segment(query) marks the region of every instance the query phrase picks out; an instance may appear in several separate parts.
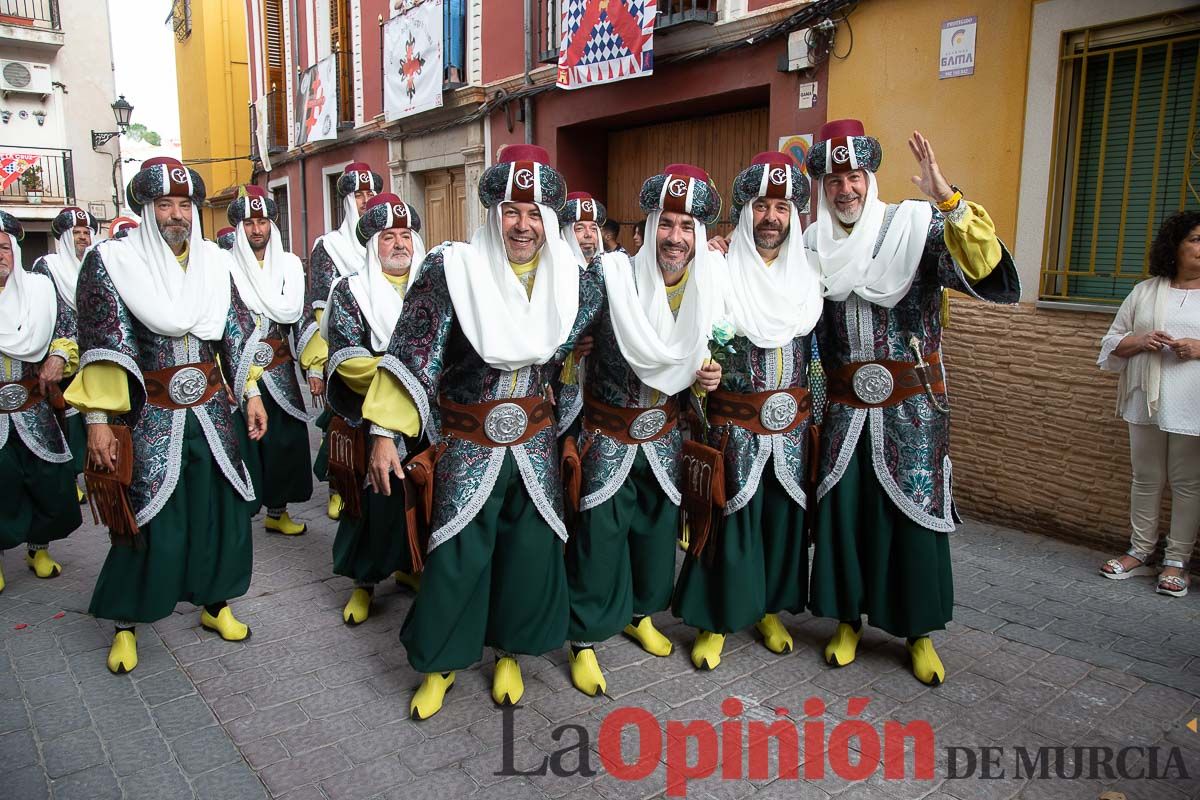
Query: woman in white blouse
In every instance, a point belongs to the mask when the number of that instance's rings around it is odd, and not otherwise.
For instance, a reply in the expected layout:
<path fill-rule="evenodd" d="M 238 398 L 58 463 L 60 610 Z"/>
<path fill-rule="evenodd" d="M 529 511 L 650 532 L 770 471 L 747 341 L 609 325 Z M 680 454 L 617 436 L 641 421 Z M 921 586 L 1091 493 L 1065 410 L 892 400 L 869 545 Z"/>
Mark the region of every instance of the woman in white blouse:
<path fill-rule="evenodd" d="M 1188 564 L 1200 526 L 1200 212 L 1181 212 L 1165 220 L 1149 253 L 1149 272 L 1153 277 L 1136 285 L 1124 302 L 1102 343 L 1099 364 L 1102 369 L 1120 372 L 1118 412 L 1129 425 L 1132 471 L 1131 504 L 1131 547 L 1125 555 L 1107 561 L 1101 568 L 1101 575 L 1116 580 L 1154 573 L 1146 563 L 1156 546 L 1163 483 L 1170 482 L 1172 492 L 1171 521 L 1157 592 L 1181 598 L 1188 590 Z"/>

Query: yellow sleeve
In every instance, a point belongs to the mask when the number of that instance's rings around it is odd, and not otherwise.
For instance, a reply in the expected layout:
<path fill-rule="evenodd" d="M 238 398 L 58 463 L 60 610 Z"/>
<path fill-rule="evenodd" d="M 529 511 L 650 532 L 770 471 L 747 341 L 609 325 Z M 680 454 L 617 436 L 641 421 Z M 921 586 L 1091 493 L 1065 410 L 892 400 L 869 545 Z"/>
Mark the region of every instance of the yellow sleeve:
<path fill-rule="evenodd" d="M 963 200 L 967 212 L 956 222 L 947 216 L 944 231 L 944 240 L 951 254 L 962 269 L 967 280 L 973 284 L 985 279 L 1001 260 L 1002 250 L 995 231 L 995 225 L 985 209 L 976 203 Z"/>
<path fill-rule="evenodd" d="M 322 371 L 328 359 L 328 345 L 318 330 L 308 341 L 300 355 L 299 359 L 301 366 L 306 373 L 311 370 Z M 314 313 L 319 326 L 324 309 L 318 309 Z"/>
<path fill-rule="evenodd" d="M 121 414 L 129 412 L 131 407 L 127 372 L 115 363 L 102 361 L 92 363 L 84 367 L 70 384 L 65 393 L 65 399 L 72 406 L 82 412 L 106 412 L 110 414 Z"/>
<path fill-rule="evenodd" d="M 67 338 L 60 338 L 51 342 L 49 354 L 63 356 L 66 362 L 64 368 L 63 377 L 69 377 L 74 374 L 78 370 L 79 362 L 79 351 L 77 343 L 71 339 Z"/>
<path fill-rule="evenodd" d="M 381 356 L 363 356 L 344 360 L 338 366 L 336 371 L 346 385 L 355 393 L 361 395 L 366 395 L 371 387 Z"/>
<path fill-rule="evenodd" d="M 364 399 L 362 412 L 365 419 L 386 429 L 412 437 L 418 436 L 420 430 L 420 418 L 416 406 L 408 392 L 394 375 L 386 370 L 377 370 Z"/>
<path fill-rule="evenodd" d="M 258 381 L 261 377 L 264 371 L 261 366 L 253 365 L 249 368 L 245 389 L 247 392 L 258 389 Z"/>
<path fill-rule="evenodd" d="M 572 351 L 564 360 L 561 368 L 560 377 L 560 381 L 565 385 L 576 385 L 578 381 L 578 366 L 576 358 Z"/>

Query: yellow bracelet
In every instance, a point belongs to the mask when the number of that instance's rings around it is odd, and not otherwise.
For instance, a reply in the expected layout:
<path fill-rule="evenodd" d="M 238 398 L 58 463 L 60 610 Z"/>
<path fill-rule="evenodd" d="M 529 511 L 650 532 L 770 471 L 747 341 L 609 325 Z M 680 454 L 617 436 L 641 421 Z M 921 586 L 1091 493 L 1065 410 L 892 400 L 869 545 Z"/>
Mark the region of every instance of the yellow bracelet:
<path fill-rule="evenodd" d="M 956 208 L 963 198 L 962 191 L 956 190 L 952 196 L 946 201 L 936 203 L 937 209 L 942 212 L 948 212 Z"/>

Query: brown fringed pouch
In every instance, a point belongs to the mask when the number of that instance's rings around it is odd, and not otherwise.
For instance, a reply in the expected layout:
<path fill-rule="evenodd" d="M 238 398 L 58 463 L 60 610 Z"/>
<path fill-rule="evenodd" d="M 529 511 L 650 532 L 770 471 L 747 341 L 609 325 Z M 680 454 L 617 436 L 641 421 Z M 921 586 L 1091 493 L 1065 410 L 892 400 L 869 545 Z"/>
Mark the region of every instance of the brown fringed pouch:
<path fill-rule="evenodd" d="M 328 476 L 330 485 L 342 497 L 344 504 L 343 512 L 356 520 L 362 517 L 362 492 L 367 473 L 366 437 L 364 424 L 357 427 L 350 426 L 342 417 L 333 415 L 327 431 L 328 455 Z"/>
<path fill-rule="evenodd" d="M 88 502 L 95 522 L 106 526 L 109 530 L 113 544 L 138 547 L 142 544 L 139 528 L 129 500 L 128 491 L 132 481 L 134 457 L 131 431 L 128 426 L 113 424 L 111 428 L 117 443 L 116 469 L 112 471 L 101 471 L 88 459 L 84 475 Z"/>
<path fill-rule="evenodd" d="M 682 502 L 690 533 L 689 552 L 698 559 L 718 532 L 726 503 L 723 454 L 728 438 L 727 432 L 722 438 L 720 448 L 714 448 L 695 440 L 687 439 L 683 441 L 681 464 L 682 490 Z"/>
<path fill-rule="evenodd" d="M 563 483 L 565 506 L 567 513 L 572 516 L 579 513 L 582 489 L 582 453 L 579 448 L 576 438 L 572 436 L 565 436 L 562 441 L 560 462 L 561 478 Z"/>
<path fill-rule="evenodd" d="M 446 448 L 446 444 L 442 443 L 428 447 L 405 464 L 405 479 L 403 483 L 409 548 L 413 573 L 418 575 L 423 569 L 431 528 L 436 465 Z"/>

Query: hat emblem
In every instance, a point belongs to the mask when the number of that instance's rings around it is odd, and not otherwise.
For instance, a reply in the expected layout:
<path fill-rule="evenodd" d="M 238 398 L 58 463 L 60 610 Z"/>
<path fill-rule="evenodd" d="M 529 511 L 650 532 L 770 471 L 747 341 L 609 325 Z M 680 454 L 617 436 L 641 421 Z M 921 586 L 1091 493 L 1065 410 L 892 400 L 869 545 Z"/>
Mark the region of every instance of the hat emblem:
<path fill-rule="evenodd" d="M 87 217 L 85 213 L 81 211 L 77 210 L 73 214 L 75 219 L 82 224 L 87 224 Z"/>
<path fill-rule="evenodd" d="M 264 203 L 263 198 L 257 197 L 250 199 L 249 206 L 252 211 L 264 211 Z"/>
<path fill-rule="evenodd" d="M 594 214 L 594 202 L 591 200 L 583 200 L 580 204 L 581 213 L 588 214 Z"/>
<path fill-rule="evenodd" d="M 772 168 L 769 173 L 769 180 L 771 184 L 781 185 L 786 183 L 786 173 L 785 169 L 781 167 Z"/>
<path fill-rule="evenodd" d="M 370 186 L 371 182 L 370 174 L 366 172 L 358 171 L 355 174 L 356 185 L 361 185 Z"/>
<path fill-rule="evenodd" d="M 838 145 L 832 149 L 831 157 L 834 163 L 841 164 L 849 163 L 850 157 L 850 152 L 847 145 Z"/>
<path fill-rule="evenodd" d="M 667 189 L 668 193 L 674 197 L 684 197 L 687 192 L 688 184 L 687 180 L 676 178 L 669 182 Z"/>
<path fill-rule="evenodd" d="M 515 185 L 522 189 L 528 189 L 532 187 L 534 182 L 534 176 L 532 170 L 526 169 L 518 169 L 514 175 L 513 181 Z"/>
<path fill-rule="evenodd" d="M 392 212 L 394 219 L 398 220 L 402 219 L 407 221 L 408 214 L 406 205 L 401 203 L 399 204 L 394 204 L 393 207 Z"/>
<path fill-rule="evenodd" d="M 170 170 L 170 177 L 172 181 L 179 183 L 187 183 L 188 176 L 185 168 L 181 167 L 175 167 Z"/>

